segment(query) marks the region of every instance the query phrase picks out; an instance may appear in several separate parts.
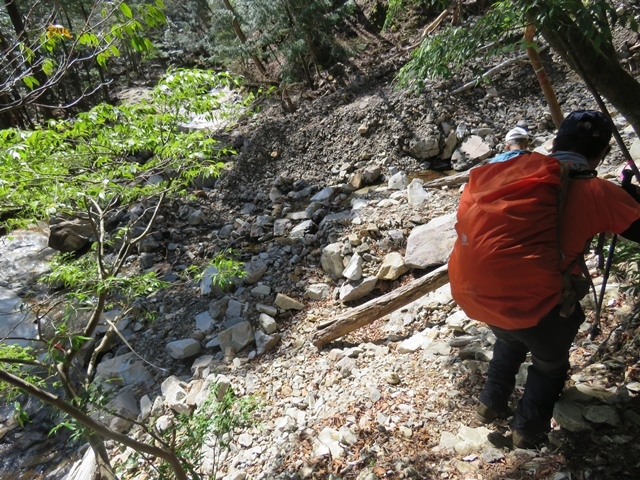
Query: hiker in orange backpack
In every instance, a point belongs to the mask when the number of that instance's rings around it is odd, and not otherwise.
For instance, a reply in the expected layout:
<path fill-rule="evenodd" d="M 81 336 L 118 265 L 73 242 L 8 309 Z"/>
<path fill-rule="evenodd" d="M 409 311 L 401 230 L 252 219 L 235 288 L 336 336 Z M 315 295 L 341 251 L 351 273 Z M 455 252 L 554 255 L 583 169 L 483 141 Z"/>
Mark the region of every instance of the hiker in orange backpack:
<path fill-rule="evenodd" d="M 616 184 L 596 177 L 595 168 L 609 152 L 612 127 L 610 120 L 598 111 L 577 111 L 570 114 L 562 123 L 555 138 L 551 156 L 528 153 L 500 163 L 488 164 L 472 170 L 458 209 L 456 228 L 458 235 L 449 263 L 449 276 L 453 298 L 469 317 L 487 323 L 497 338 L 484 387 L 480 395 L 475 417 L 484 424 L 510 417 L 509 401 L 514 389 L 516 375 L 529 352 L 532 360 L 523 394 L 511 419 L 512 444 L 519 448 L 535 448 L 546 442 L 555 403 L 563 389 L 569 367 L 569 349 L 585 317 L 579 301 L 584 292 L 577 294 L 573 286 L 580 277 L 577 259 L 581 258 L 587 242 L 600 232 L 613 232 L 640 243 L 640 205 L 636 187 L 628 186 L 628 192 Z"/>

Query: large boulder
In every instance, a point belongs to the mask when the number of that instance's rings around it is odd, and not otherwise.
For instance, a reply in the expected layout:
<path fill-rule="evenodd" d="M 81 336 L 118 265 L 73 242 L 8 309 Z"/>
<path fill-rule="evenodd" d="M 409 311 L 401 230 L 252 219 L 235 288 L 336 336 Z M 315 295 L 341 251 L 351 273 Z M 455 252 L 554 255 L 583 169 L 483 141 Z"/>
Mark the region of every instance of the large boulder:
<path fill-rule="evenodd" d="M 454 213 L 436 218 L 424 225 L 419 226 L 413 229 L 407 241 L 405 257 L 405 263 L 407 267 L 412 268 L 424 269 L 430 267 L 443 265 L 447 262 L 453 248 L 457 235 L 455 229 L 456 217 Z"/>

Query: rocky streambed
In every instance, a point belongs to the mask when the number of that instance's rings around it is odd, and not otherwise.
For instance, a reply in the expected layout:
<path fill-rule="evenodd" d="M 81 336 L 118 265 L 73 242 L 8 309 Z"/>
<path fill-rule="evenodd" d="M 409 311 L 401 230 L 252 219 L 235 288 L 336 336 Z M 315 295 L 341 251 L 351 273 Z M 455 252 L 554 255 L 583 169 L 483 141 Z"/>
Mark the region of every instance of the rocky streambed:
<path fill-rule="evenodd" d="M 106 419 L 112 428 L 140 437 L 146 434 L 125 419 L 138 419 L 163 432 L 171 428 L 180 412 L 195 415 L 204 408 L 211 385 L 217 384 L 241 397 L 254 396 L 262 405 L 250 425 L 236 431 L 220 461 L 222 479 L 356 478 L 369 480 L 387 478 L 638 478 L 637 443 L 640 413 L 637 388 L 639 366 L 632 346 L 636 322 L 633 300 L 612 283 L 608 286 L 605 335 L 612 334 L 606 355 L 594 358 L 602 338 L 590 342 L 585 328 L 572 351 L 573 368 L 566 395 L 559 404 L 551 445 L 543 451 L 512 450 L 489 440 L 506 432 L 506 424 L 487 428 L 473 423 L 474 400 L 482 385 L 494 340 L 488 328 L 466 317 L 454 304 L 446 285 L 318 350 L 310 342 L 314 333 L 331 318 L 404 284 L 446 262 L 453 237 L 453 217 L 459 197 L 459 186 L 428 188 L 423 184 L 456 168 L 461 171 L 499 151 L 504 133 L 518 122 L 526 124 L 541 147 L 554 135 L 533 75 L 513 69 L 504 82 L 455 97 L 438 87 L 423 96 L 394 90 L 391 82 L 399 57 L 384 58 L 368 77 L 352 75 L 346 87 L 330 86 L 316 99 L 300 102 L 296 113 L 284 115 L 275 103 L 264 104 L 261 116 L 243 122 L 227 136 L 240 149 L 224 176 L 213 186 L 199 190 L 192 199 L 172 203 L 163 208 L 157 231 L 131 259 L 132 268 L 154 271 L 173 284 L 168 290 L 140 299 L 139 310 L 154 314 L 125 317 L 118 326 L 133 349 L 118 341 L 100 363 L 98 376 L 117 385 L 111 407 L 124 416 Z M 239 250 L 249 275 L 225 292 L 206 283 L 184 283 L 178 274 L 190 265 L 200 265 L 229 246 Z M 153 470 L 130 450 L 110 444 L 112 459 L 123 478 L 154 478 Z M 580 86 L 568 80 L 565 68 L 550 73 L 563 82 L 557 92 L 566 110 L 594 106 Z M 79 472 L 92 462 L 89 453 L 81 464 L 43 471 L 43 478 L 82 478 Z M 33 281 L 7 280 L 0 284 L 16 298 L 25 295 Z M 17 453 L 15 425 L 6 423 L 4 445 L 9 456 Z M 203 442 L 201 472 L 211 473 L 212 442 Z M 601 173 L 614 177 L 623 160 L 614 154 Z M 636 135 L 616 118 L 630 145 Z M 15 478 L 29 478 L 31 467 L 21 467 Z M 25 265 L 20 272 L 39 269 Z"/>

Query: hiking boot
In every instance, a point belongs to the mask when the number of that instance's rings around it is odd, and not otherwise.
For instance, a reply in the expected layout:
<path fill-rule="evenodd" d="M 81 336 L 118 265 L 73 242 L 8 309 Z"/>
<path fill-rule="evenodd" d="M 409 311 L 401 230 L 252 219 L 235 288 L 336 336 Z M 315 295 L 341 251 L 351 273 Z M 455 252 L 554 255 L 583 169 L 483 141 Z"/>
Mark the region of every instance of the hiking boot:
<path fill-rule="evenodd" d="M 547 443 L 548 439 L 547 435 L 541 434 L 534 436 L 529 436 L 513 429 L 512 434 L 512 440 L 514 448 L 527 449 L 538 449 L 543 447 Z"/>
<path fill-rule="evenodd" d="M 499 419 L 507 419 L 511 414 L 510 410 L 501 411 L 497 411 L 491 408 L 480 402 L 476 409 L 475 417 L 479 421 L 484 424 L 488 424 L 493 422 Z"/>

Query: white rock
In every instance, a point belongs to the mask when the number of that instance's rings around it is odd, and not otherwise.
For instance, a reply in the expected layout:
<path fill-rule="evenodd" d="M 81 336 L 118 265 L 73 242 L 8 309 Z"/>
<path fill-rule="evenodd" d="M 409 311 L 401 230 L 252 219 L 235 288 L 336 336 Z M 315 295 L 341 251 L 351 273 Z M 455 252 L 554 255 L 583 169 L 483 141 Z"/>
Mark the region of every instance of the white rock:
<path fill-rule="evenodd" d="M 418 206 L 422 204 L 426 200 L 428 195 L 423 187 L 424 181 L 418 178 L 414 178 L 408 186 L 407 191 L 408 201 L 410 205 L 414 206 Z"/>
<path fill-rule="evenodd" d="M 278 326 L 274 318 L 264 313 L 261 313 L 258 320 L 259 324 L 263 331 L 267 334 L 273 334 L 278 330 Z"/>
<path fill-rule="evenodd" d="M 307 285 L 307 289 L 302 297 L 313 301 L 323 300 L 330 297 L 331 291 L 331 285 L 324 283 L 316 283 L 316 284 Z"/>
<path fill-rule="evenodd" d="M 389 178 L 388 185 L 388 189 L 399 190 L 405 190 L 408 185 L 408 178 L 405 172 L 401 171 L 393 175 Z"/>
<path fill-rule="evenodd" d="M 349 280 L 353 281 L 357 281 L 362 278 L 363 264 L 363 260 L 361 256 L 356 253 L 351 258 L 344 270 L 342 275 Z"/>

